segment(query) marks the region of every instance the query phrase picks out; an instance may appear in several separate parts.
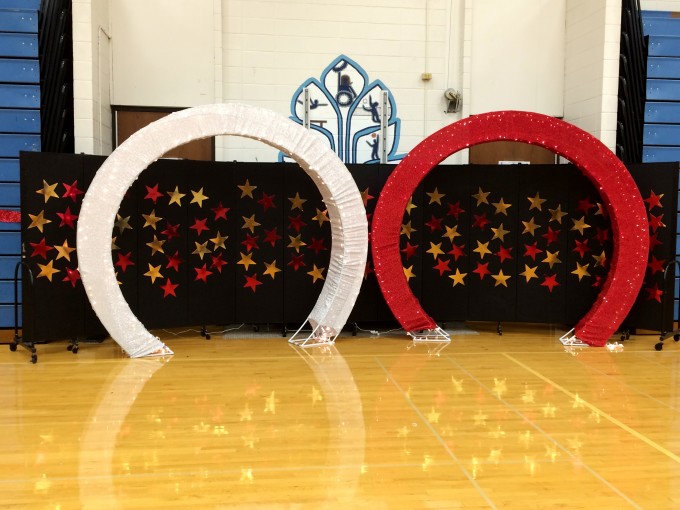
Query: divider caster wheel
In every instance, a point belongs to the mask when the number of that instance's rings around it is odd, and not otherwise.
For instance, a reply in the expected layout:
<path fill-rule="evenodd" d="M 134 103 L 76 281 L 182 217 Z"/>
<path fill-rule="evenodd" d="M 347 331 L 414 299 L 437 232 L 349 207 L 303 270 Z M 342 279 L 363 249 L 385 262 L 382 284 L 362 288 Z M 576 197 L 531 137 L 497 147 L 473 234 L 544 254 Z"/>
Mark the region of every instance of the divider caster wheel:
<path fill-rule="evenodd" d="M 211 334 L 206 332 L 204 336 L 206 340 L 210 340 L 211 338 Z"/>
<path fill-rule="evenodd" d="M 680 341 L 680 334 L 676 333 L 677 334 L 674 334 L 673 338 L 675 342 L 676 342 Z"/>
<path fill-rule="evenodd" d="M 37 356 L 36 354 L 32 354 L 31 356 L 31 360 L 30 360 L 32 364 L 36 364 L 37 362 Z"/>
<path fill-rule="evenodd" d="M 663 343 L 661 342 L 659 342 L 655 344 L 655 350 L 660 351 L 663 349 Z"/>
<path fill-rule="evenodd" d="M 73 354 L 77 354 L 79 350 L 79 346 L 75 345 L 74 345 L 71 350 Z"/>
<path fill-rule="evenodd" d="M 15 352 L 17 350 L 17 346 L 19 346 L 15 343 L 10 343 L 9 346 L 10 351 Z"/>
<path fill-rule="evenodd" d="M 67 350 L 70 351 L 72 351 L 74 349 L 74 345 L 72 344 L 68 344 L 67 346 Z"/>

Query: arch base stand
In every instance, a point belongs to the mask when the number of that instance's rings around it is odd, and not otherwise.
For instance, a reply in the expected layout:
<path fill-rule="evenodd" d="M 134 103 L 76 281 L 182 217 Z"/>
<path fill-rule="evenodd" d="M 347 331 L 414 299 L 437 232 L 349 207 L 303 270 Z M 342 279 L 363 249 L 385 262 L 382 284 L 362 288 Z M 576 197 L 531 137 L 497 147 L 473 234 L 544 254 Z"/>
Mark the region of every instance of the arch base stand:
<path fill-rule="evenodd" d="M 559 338 L 561 343 L 566 346 L 585 347 L 589 347 L 589 344 L 585 343 L 579 339 L 573 333 L 575 328 L 573 328 Z"/>
<path fill-rule="evenodd" d="M 406 333 L 412 337 L 414 342 L 450 342 L 450 335 L 440 327 L 435 327 L 437 328 L 418 331 L 410 331 Z"/>
<path fill-rule="evenodd" d="M 321 325 L 317 325 L 306 338 L 296 338 L 303 328 L 308 323 L 307 319 L 287 342 L 305 348 L 326 345 L 333 345 L 338 334 L 333 328 Z"/>

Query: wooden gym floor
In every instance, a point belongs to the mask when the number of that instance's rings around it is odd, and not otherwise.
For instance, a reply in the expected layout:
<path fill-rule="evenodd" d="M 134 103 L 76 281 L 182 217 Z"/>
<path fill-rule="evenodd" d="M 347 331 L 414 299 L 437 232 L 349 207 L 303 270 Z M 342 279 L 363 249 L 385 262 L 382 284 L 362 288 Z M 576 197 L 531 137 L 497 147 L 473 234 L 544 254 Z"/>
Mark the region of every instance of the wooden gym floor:
<path fill-rule="evenodd" d="M 191 332 L 172 337 L 157 331 L 176 353 L 171 358 L 126 359 L 112 341 L 81 345 L 79 354 L 68 353 L 65 341 L 38 346 L 39 363 L 31 365 L 27 351 L 0 349 L 0 503 L 1 509 L 148 508 L 283 509 L 413 509 L 680 508 L 680 345 L 668 340 L 662 352 L 654 351 L 657 336 L 632 336 L 621 353 L 602 348 L 565 349 L 557 339 L 564 332 L 545 326 L 507 326 L 501 338 L 493 325 L 472 325 L 454 334 L 450 345 L 415 345 L 404 336 L 341 336 L 333 347 L 299 350 L 274 333 L 267 339 L 215 335 L 208 341 Z"/>

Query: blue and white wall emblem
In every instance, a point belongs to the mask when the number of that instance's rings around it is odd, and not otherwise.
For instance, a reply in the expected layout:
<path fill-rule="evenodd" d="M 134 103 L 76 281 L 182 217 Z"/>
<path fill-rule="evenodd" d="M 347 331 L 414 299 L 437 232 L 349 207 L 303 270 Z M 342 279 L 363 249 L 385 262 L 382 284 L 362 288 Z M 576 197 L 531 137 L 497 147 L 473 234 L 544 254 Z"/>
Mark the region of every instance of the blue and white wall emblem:
<path fill-rule="evenodd" d="M 291 103 L 291 119 L 324 135 L 332 149 L 344 163 L 375 163 L 401 160 L 405 154 L 397 154 L 400 132 L 401 122 L 397 115 L 397 108 L 392 94 L 382 81 L 378 80 L 371 81 L 363 68 L 345 55 L 340 55 L 323 70 L 319 79 L 310 78 L 303 82 L 293 95 Z M 293 161 L 284 154 L 279 153 L 279 161 Z"/>

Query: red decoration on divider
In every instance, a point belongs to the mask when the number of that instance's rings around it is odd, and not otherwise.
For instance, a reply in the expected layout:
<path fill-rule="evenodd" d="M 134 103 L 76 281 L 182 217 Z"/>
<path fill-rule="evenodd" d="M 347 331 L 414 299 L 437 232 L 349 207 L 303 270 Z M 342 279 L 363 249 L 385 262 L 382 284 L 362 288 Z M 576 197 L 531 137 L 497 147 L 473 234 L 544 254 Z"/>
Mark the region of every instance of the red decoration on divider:
<path fill-rule="evenodd" d="M 647 263 L 649 240 L 649 230 L 644 203 L 636 184 L 623 164 L 609 149 L 593 136 L 577 127 L 555 118 L 536 113 L 516 111 L 502 111 L 482 114 L 458 121 L 434 133 L 412 149 L 391 174 L 381 193 L 375 210 L 372 229 L 372 251 L 376 275 L 385 299 L 396 318 L 407 332 L 435 328 L 436 324 L 423 309 L 411 291 L 402 269 L 399 247 L 399 239 L 401 222 L 408 201 L 421 181 L 439 163 L 459 150 L 483 143 L 495 141 L 517 141 L 544 147 L 570 160 L 598 189 L 610 217 L 614 243 L 610 272 L 592 308 L 574 327 L 577 338 L 591 345 L 603 346 L 629 313 L 641 288 Z"/>

